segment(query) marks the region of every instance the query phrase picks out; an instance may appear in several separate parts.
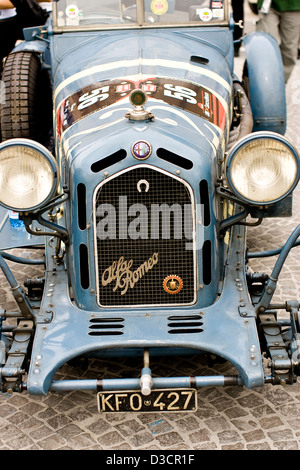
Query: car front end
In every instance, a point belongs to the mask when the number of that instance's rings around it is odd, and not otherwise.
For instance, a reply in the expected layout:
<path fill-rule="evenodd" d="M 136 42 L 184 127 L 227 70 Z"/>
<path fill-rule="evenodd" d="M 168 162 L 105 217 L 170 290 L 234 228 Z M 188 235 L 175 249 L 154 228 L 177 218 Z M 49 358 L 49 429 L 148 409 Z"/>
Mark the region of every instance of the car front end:
<path fill-rule="evenodd" d="M 15 54 L 40 47 L 49 52 L 53 99 L 53 149 L 31 139 L 13 135 L 0 145 L 1 186 L 0 195 L 2 207 L 19 213 L 31 238 L 27 245 L 45 240 L 45 274 L 40 302 L 36 305 L 16 286 L 5 261 L 5 248 L 12 248 L 7 239 L 2 242 L 1 267 L 10 283 L 26 323 L 23 355 L 13 376 L 9 362 L 2 367 L 2 392 L 9 387 L 38 395 L 75 390 L 92 390 L 98 393 L 99 411 L 187 411 L 196 409 L 196 389 L 205 386 L 244 385 L 248 388 L 259 387 L 266 383 L 295 382 L 299 365 L 290 354 L 298 332 L 296 303 L 287 302 L 292 336 L 284 333 L 271 304 L 280 271 L 287 255 L 297 242 L 299 228 L 295 230 L 280 253 L 271 276 L 252 272 L 248 267 L 247 227 L 268 218 L 291 215 L 292 193 L 299 179 L 299 156 L 292 144 L 282 135 L 282 119 L 267 115 L 268 124 L 252 133 L 257 109 L 251 109 L 251 100 L 234 73 L 232 27 L 226 1 L 194 6 L 170 1 L 103 4 L 97 9 L 81 2 L 71 3 L 61 0 L 53 4 L 53 23 L 48 24 L 47 39 L 37 36 L 15 50 Z M 140 357 L 143 364 L 139 378 L 101 378 L 101 370 L 93 380 L 55 380 L 55 374 L 63 364 L 79 357 L 107 357 L 112 356 Z M 151 372 L 151 358 L 171 354 L 180 359 L 184 354 L 217 356 L 231 363 L 236 369 L 235 375 L 160 376 Z M 262 359 L 265 347 L 273 361 L 271 374 L 267 376 Z M 23 361 L 29 350 L 31 358 L 26 383 L 22 378 Z M 14 338 L 25 333 L 23 320 L 16 328 Z M 247 45 L 251 57 L 254 40 Z M 270 39 L 276 58 L 279 53 Z M 11 348 L 15 351 L 16 343 L 13 338 Z M 278 345 L 274 355 L 274 337 Z M 250 93 L 255 82 L 251 77 Z M 6 381 L 10 373 L 15 379 Z"/>

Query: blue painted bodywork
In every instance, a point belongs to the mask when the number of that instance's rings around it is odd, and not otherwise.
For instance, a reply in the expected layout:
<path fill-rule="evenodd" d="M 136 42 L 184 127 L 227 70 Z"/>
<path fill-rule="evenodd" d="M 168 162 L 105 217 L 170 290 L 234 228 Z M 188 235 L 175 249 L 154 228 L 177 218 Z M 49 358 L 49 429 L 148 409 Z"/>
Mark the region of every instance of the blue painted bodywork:
<path fill-rule="evenodd" d="M 66 32 L 53 35 L 50 21 L 46 34 L 34 29 L 26 31 L 27 40 L 16 47 L 13 53 L 28 51 L 39 54 L 43 66 L 50 70 L 53 90 L 55 153 L 61 172 L 61 188 L 67 188 L 68 199 L 64 202 L 58 223 L 67 229 L 69 235 L 63 260 L 57 261 L 54 243 L 46 243 L 46 264 L 44 293 L 38 310 L 34 312 L 35 333 L 26 388 L 33 394 L 45 394 L 50 390 L 97 389 L 97 381 L 53 382 L 54 374 L 64 363 L 79 356 L 129 354 L 142 354 L 145 349 L 157 354 L 185 351 L 214 354 L 231 362 L 237 369 L 238 383 L 250 388 L 262 386 L 265 381 L 257 324 L 258 310 L 250 296 L 246 270 L 246 229 L 244 225 L 233 225 L 227 235 L 219 233 L 220 225 L 242 209 L 236 200 L 227 200 L 216 191 L 217 182 L 222 179 L 226 149 L 232 125 L 234 101 L 233 83 L 235 79 L 232 31 L 229 27 L 194 27 Z M 139 140 L 151 142 L 152 154 L 143 164 L 150 168 L 157 168 L 188 183 L 195 197 L 197 226 L 196 234 L 197 288 L 196 300 L 192 305 L 182 306 L 119 307 L 103 308 L 97 300 L 97 286 L 93 208 L 94 189 L 110 176 L 141 165 L 131 153 L 132 144 Z M 198 115 L 164 101 L 149 98 L 146 107 L 154 116 L 154 120 L 132 121 L 124 116 L 133 109 L 127 98 L 93 111 L 64 125 L 58 118 L 60 110 L 78 93 L 105 81 L 147 80 L 154 78 L 196 84 L 212 92 L 225 112 L 223 125 L 218 126 Z M 263 35 L 255 35 L 244 39 L 247 55 L 252 110 L 256 127 L 283 132 L 284 113 L 279 115 L 285 108 L 280 57 L 271 39 Z M 183 333 L 171 336 L 168 325 L 170 316 L 200 315 L 203 328 L 200 334 Z M 124 324 L 121 336 L 89 336 L 91 320 L 100 316 L 107 319 L 122 317 Z M 269 70 L 274 88 L 279 91 L 276 103 L 264 98 L 268 90 L 265 56 L 254 53 L 259 46 L 273 52 Z M 208 225 L 202 223 L 199 182 L 207 180 L 211 219 Z M 189 159 L 193 168 L 186 169 L 158 157 L 160 147 Z M 79 270 L 81 245 L 88 246 L 89 286 L 82 286 Z M 211 241 L 211 282 L 204 283 L 202 241 Z M 77 188 L 80 183 L 86 186 L 86 227 L 80 229 Z M 95 173 L 91 166 L 121 149 L 126 157 Z M 102 383 L 104 389 L 138 389 L 139 384 L 123 378 L 118 382 Z M 179 387 L 191 382 L 189 378 L 161 379 L 153 387 Z M 224 377 L 205 378 L 196 377 L 197 386 L 227 384 Z M 3 248 L 27 245 L 24 241 L 9 243 L 3 230 L 0 241 Z"/>

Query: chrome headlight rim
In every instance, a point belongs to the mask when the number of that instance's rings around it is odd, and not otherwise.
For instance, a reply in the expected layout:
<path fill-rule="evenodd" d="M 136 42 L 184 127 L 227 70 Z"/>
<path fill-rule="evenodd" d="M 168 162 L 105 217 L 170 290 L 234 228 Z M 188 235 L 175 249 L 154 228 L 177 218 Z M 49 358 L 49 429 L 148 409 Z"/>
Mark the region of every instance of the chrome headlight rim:
<path fill-rule="evenodd" d="M 0 163 L 1 161 L 1 152 L 7 149 L 10 149 L 14 147 L 22 147 L 30 150 L 30 149 L 40 154 L 46 161 L 51 171 L 52 175 L 52 184 L 50 190 L 43 200 L 36 204 L 21 208 L 14 205 L 6 202 L 0 201 L 0 204 L 7 209 L 10 210 L 21 213 L 30 213 L 40 209 L 46 205 L 55 195 L 59 184 L 59 168 L 57 162 L 54 157 L 48 149 L 38 142 L 25 138 L 13 138 L 0 143 Z"/>
<path fill-rule="evenodd" d="M 236 143 L 230 151 L 226 160 L 226 177 L 228 185 L 237 198 L 248 205 L 253 206 L 269 206 L 281 201 L 291 194 L 299 182 L 300 176 L 300 160 L 298 152 L 292 143 L 285 137 L 275 132 L 269 131 L 257 131 L 243 138 Z M 276 198 L 266 201 L 258 201 L 248 198 L 239 191 L 236 187 L 231 176 L 232 165 L 238 153 L 245 147 L 253 142 L 257 141 L 259 140 L 272 140 L 285 146 L 293 157 L 296 165 L 296 174 L 293 182 L 284 194 Z"/>

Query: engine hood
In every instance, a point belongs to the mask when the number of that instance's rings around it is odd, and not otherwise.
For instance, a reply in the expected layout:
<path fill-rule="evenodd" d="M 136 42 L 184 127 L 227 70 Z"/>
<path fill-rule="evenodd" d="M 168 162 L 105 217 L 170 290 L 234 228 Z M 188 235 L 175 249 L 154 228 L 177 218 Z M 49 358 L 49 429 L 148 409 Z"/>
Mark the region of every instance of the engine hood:
<path fill-rule="evenodd" d="M 232 69 L 230 61 L 231 33 L 226 30 L 218 37 L 219 44 L 213 43 L 213 28 L 206 32 L 153 30 L 85 34 L 81 33 L 54 36 L 52 47 L 57 62 L 54 68 L 54 89 L 56 125 L 56 131 L 66 154 L 74 158 L 88 148 L 102 148 L 111 137 L 120 149 L 120 138 L 124 145 L 129 145 L 135 140 L 150 138 L 149 133 L 154 133 L 156 145 L 161 146 L 161 141 L 167 136 L 173 139 L 173 147 L 180 145 L 185 141 L 188 146 L 201 146 L 205 152 L 216 154 L 219 148 L 224 146 L 228 134 L 231 111 L 231 91 Z M 129 102 L 129 93 L 136 88 L 142 88 L 148 96 L 146 108 L 154 114 L 154 122 L 132 123 L 124 115 L 133 109 Z"/>

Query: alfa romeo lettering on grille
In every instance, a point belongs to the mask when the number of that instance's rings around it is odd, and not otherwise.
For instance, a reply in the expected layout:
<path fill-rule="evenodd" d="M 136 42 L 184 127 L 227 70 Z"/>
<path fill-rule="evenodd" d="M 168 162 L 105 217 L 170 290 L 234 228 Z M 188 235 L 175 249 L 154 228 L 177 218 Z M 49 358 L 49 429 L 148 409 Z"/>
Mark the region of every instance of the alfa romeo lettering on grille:
<path fill-rule="evenodd" d="M 124 256 L 120 257 L 118 261 L 114 261 L 102 274 L 102 285 L 105 286 L 115 281 L 115 284 L 113 288 L 114 293 L 119 287 L 121 290 L 121 295 L 125 295 L 129 287 L 134 288 L 135 284 L 150 270 L 158 263 L 158 253 L 154 253 L 148 260 L 141 264 L 138 268 L 133 271 L 131 270 L 133 263 L 132 259 L 128 261 L 124 259 Z"/>

